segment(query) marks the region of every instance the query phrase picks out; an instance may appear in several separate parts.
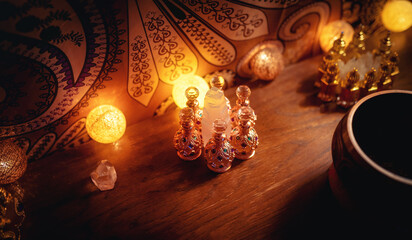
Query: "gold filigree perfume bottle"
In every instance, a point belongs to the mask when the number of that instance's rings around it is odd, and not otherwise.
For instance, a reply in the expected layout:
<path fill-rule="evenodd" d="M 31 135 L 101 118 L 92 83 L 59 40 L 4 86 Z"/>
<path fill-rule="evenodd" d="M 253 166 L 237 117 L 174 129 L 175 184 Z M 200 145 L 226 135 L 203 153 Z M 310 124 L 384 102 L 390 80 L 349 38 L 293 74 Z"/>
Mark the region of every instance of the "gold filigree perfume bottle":
<path fill-rule="evenodd" d="M 373 68 L 368 72 L 366 73 L 364 79 L 362 87 L 361 85 L 360 92 L 361 98 L 365 96 L 378 91 L 378 87 L 376 75 L 376 70 L 377 69 Z"/>
<path fill-rule="evenodd" d="M 186 103 L 187 107 L 191 108 L 193 110 L 194 114 L 194 122 L 195 126 L 198 131 L 201 131 L 201 127 L 202 113 L 203 113 L 199 106 L 198 100 L 197 99 L 199 95 L 199 90 L 195 87 L 190 87 L 186 89 L 185 94 L 186 98 L 188 99 Z"/>
<path fill-rule="evenodd" d="M 174 146 L 177 151 L 178 156 L 183 160 L 194 160 L 198 158 L 201 154 L 202 144 L 201 139 L 201 135 L 198 131 L 194 126 L 194 114 L 192 109 L 188 107 L 184 107 L 186 108 L 181 109 L 179 114 L 180 122 L 181 126 L 174 136 Z"/>
<path fill-rule="evenodd" d="M 213 124 L 214 132 L 213 136 L 207 143 L 204 150 L 204 154 L 207 166 L 210 170 L 218 173 L 222 173 L 227 171 L 231 168 L 233 159 L 234 159 L 234 154 L 233 149 L 230 143 L 225 134 L 225 132 L 227 125 L 225 121 L 221 119 L 216 119 Z"/>
<path fill-rule="evenodd" d="M 358 71 L 355 67 L 352 71 L 347 74 L 347 76 L 346 80 L 342 86 L 340 94 L 337 100 L 337 104 L 342 107 L 347 108 L 351 107 L 352 106 L 356 103 L 359 98 L 360 94 L 360 90 L 358 84 L 357 84 L 360 78 Z"/>
<path fill-rule="evenodd" d="M 391 89 L 392 87 L 393 82 L 391 76 L 391 71 L 390 67 L 388 63 L 386 63 L 381 65 L 379 70 L 380 72 L 380 77 L 378 83 L 378 91 Z"/>
<path fill-rule="evenodd" d="M 391 52 L 391 47 L 392 45 L 390 35 L 390 31 L 388 31 L 386 36 L 380 40 L 379 46 L 378 48 L 373 50 L 373 53 L 374 57 L 378 57 L 379 56 L 383 58 L 381 59 L 386 59 L 390 56 Z"/>
<path fill-rule="evenodd" d="M 343 39 L 343 35 L 344 33 L 342 32 L 339 38 L 334 41 L 333 44 L 332 48 L 328 51 L 328 54 L 332 55 L 334 61 L 341 60 L 343 61 L 346 57 L 345 49 L 346 45 L 345 41 Z"/>
<path fill-rule="evenodd" d="M 362 24 L 359 29 L 354 35 L 352 41 L 350 42 L 345 50 L 346 54 L 346 60 L 349 60 L 353 58 L 358 58 L 362 55 L 366 53 L 366 46 L 365 42 L 366 38 L 364 31 L 364 27 Z"/>
<path fill-rule="evenodd" d="M 253 123 L 254 111 L 249 107 L 240 107 L 238 114 L 239 125 L 234 128 L 231 133 L 230 140 L 232 146 L 234 150 L 235 158 L 244 160 L 249 159 L 254 156 L 255 150 L 259 144 L 258 140 L 258 136 L 256 131 L 253 126 L 255 124 Z"/>
<path fill-rule="evenodd" d="M 251 95 L 251 91 L 249 87 L 245 85 L 241 85 L 236 89 L 236 94 L 238 98 L 236 102 L 236 105 L 231 109 L 230 114 L 230 119 L 232 127 L 232 129 L 238 125 L 239 124 L 238 117 L 238 111 L 239 111 L 241 107 L 250 107 L 249 95 L 250 96 Z M 252 124 L 253 122 L 253 125 L 256 120 L 256 116 L 253 111 Z"/>
<path fill-rule="evenodd" d="M 337 63 L 334 63 L 328 67 L 327 72 L 322 78 L 321 81 L 321 87 L 318 96 L 319 99 L 324 102 L 329 102 L 334 101 L 336 100 L 336 96 L 339 84 L 339 69 Z"/>
<path fill-rule="evenodd" d="M 389 55 L 388 62 L 390 70 L 390 74 L 393 78 L 394 77 L 399 74 L 399 56 L 397 52 L 393 52 Z"/>
<path fill-rule="evenodd" d="M 318 69 L 319 75 L 319 77 L 315 80 L 314 85 L 315 87 L 320 88 L 321 84 L 321 79 L 326 73 L 327 75 L 327 69 L 331 64 L 335 62 L 333 57 L 330 53 L 326 53 L 325 57 L 324 55 L 322 59 L 322 60 Z"/>

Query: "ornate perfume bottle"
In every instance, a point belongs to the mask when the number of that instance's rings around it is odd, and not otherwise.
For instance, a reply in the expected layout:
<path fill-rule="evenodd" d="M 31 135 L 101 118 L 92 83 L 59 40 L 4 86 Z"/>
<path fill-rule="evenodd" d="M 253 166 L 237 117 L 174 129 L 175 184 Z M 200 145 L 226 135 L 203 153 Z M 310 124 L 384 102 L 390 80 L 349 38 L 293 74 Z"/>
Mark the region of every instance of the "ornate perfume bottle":
<path fill-rule="evenodd" d="M 345 49 L 346 45 L 345 41 L 343 39 L 343 35 L 344 33 L 342 32 L 339 38 L 334 41 L 333 44 L 332 48 L 328 51 L 328 54 L 332 55 L 334 61 L 341 60 L 343 61 L 346 57 Z"/>
<path fill-rule="evenodd" d="M 337 63 L 334 63 L 328 67 L 327 72 L 322 78 L 321 81 L 321 87 L 318 96 L 319 99 L 324 102 L 330 102 L 336 100 L 336 94 L 338 89 L 337 89 L 339 85 L 339 69 Z"/>
<path fill-rule="evenodd" d="M 239 125 L 234 128 L 231 133 L 230 140 L 232 146 L 234 150 L 235 158 L 244 160 L 249 159 L 254 156 L 255 150 L 259 144 L 258 140 L 258 136 L 256 131 L 253 126 L 254 111 L 249 107 L 241 107 L 238 114 Z"/>
<path fill-rule="evenodd" d="M 380 41 L 378 49 L 374 49 L 373 52 L 374 57 L 382 57 L 382 59 L 386 59 L 390 56 L 391 52 L 391 47 L 392 45 L 390 35 L 390 31 L 388 31 L 386 37 L 385 37 Z"/>
<path fill-rule="evenodd" d="M 210 82 L 211 87 L 215 87 L 224 93 L 223 90 L 223 89 L 225 82 L 224 78 L 221 76 L 216 76 L 218 77 L 213 77 Z M 232 109 L 231 108 L 231 106 L 230 102 L 227 97 L 225 97 L 227 108 L 228 106 L 228 110 Z"/>
<path fill-rule="evenodd" d="M 197 130 L 201 132 L 201 125 L 202 115 L 203 113 L 199 106 L 198 100 L 197 99 L 199 95 L 199 90 L 195 87 L 190 87 L 186 89 L 185 94 L 186 98 L 188 99 L 186 103 L 187 107 L 191 108 L 193 110 L 194 114 L 194 123 Z"/>
<path fill-rule="evenodd" d="M 231 109 L 230 114 L 230 119 L 232 127 L 232 129 L 236 127 L 239 123 L 238 118 L 238 111 L 239 111 L 241 107 L 250 107 L 249 95 L 250 96 L 251 95 L 251 91 L 249 87 L 245 85 L 241 85 L 236 89 L 236 94 L 238 98 L 236 102 L 236 105 Z M 256 120 L 256 116 L 253 111 L 252 121 L 251 119 L 253 125 Z"/>
<path fill-rule="evenodd" d="M 360 94 L 360 90 L 357 84 L 360 78 L 358 71 L 355 67 L 352 71 L 347 74 L 347 77 L 345 82 L 341 89 L 341 91 L 339 96 L 337 100 L 337 104 L 342 107 L 347 108 L 351 107 L 352 106 L 358 101 Z"/>
<path fill-rule="evenodd" d="M 314 85 L 315 87 L 319 88 L 321 85 L 321 80 L 322 76 L 323 76 L 327 73 L 327 69 L 334 61 L 333 57 L 330 53 L 326 53 L 325 57 L 324 55 L 322 59 L 322 60 L 318 69 L 319 75 L 319 77 L 315 80 Z"/>
<path fill-rule="evenodd" d="M 193 120 L 194 118 L 194 114 L 192 109 L 188 107 L 182 108 L 179 114 L 180 122 L 181 126 L 174 136 L 174 146 L 177 151 L 178 156 L 183 160 L 194 160 L 198 158 L 201 154 L 202 145 L 201 136 L 197 129 L 194 126 Z"/>
<path fill-rule="evenodd" d="M 390 74 L 393 78 L 394 77 L 399 74 L 399 57 L 397 52 L 392 52 L 389 57 L 388 62 L 390 70 Z"/>
<path fill-rule="evenodd" d="M 388 63 L 387 63 L 380 65 L 380 77 L 378 83 L 378 91 L 391 89 L 392 87 L 393 82 L 391 76 L 391 72 L 390 67 Z"/>
<path fill-rule="evenodd" d="M 350 42 L 345 50 L 346 54 L 346 59 L 349 60 L 353 58 L 358 58 L 362 55 L 366 53 L 366 46 L 365 42 L 366 38 L 364 31 L 364 27 L 362 24 L 359 29 L 354 35 L 352 41 Z"/>
<path fill-rule="evenodd" d="M 210 170 L 218 173 L 222 173 L 227 171 L 231 168 L 232 162 L 234 158 L 234 153 L 231 145 L 229 141 L 226 137 L 225 131 L 227 127 L 226 122 L 221 119 L 216 119 L 213 124 L 214 132 L 213 137 L 209 139 L 204 150 L 204 154 L 207 166 Z"/>
<path fill-rule="evenodd" d="M 378 91 L 378 88 L 376 76 L 376 72 L 375 68 L 373 68 L 368 72 L 366 73 L 364 79 L 363 84 L 360 89 L 360 92 L 361 98 L 367 95 Z"/>

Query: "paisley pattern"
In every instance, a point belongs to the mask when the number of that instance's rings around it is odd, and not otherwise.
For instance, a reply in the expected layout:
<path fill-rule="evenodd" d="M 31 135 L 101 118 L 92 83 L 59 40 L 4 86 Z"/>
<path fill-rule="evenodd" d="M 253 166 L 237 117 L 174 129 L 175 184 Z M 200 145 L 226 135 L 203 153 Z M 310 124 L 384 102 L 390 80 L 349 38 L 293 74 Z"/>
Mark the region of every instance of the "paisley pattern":
<path fill-rule="evenodd" d="M 56 121 L 72 109 L 88 91 L 96 79 L 104 63 L 98 59 L 106 54 L 106 39 L 103 21 L 97 10 L 93 8 L 93 2 L 74 3 L 70 5 L 64 1 L 51 1 L 45 6 L 35 7 L 42 9 L 65 9 L 66 15 L 59 13 L 65 22 L 65 28 L 71 29 L 68 34 L 77 32 L 78 40 L 74 39 L 71 43 L 64 40 L 70 38 L 57 30 L 57 26 L 53 25 L 56 32 L 52 34 L 50 29 L 52 21 L 63 20 L 58 17 L 40 20 L 36 26 L 30 28 L 30 21 L 26 20 L 26 24 L 20 24 L 25 19 L 40 19 L 40 12 L 30 11 L 26 14 L 15 18 L 11 16 L 3 21 L 0 30 L 4 37 L 0 43 L 0 51 L 9 54 L 31 59 L 51 71 L 56 79 L 57 94 L 44 112 L 40 113 L 32 119 L 23 123 L 0 126 L 0 137 L 26 133 L 39 129 Z M 30 2 L 16 1 L 16 5 L 22 8 Z M 81 44 L 82 34 L 86 35 L 86 44 Z M 81 21 L 73 7 L 79 10 L 82 15 Z M 8 28 L 9 25 L 15 25 L 15 28 Z M 79 26 L 87 26 L 81 30 Z M 79 24 L 82 20 L 85 24 Z M 47 28 L 49 31 L 44 32 Z"/>
<path fill-rule="evenodd" d="M 129 113 L 128 118 L 130 124 L 149 116 L 163 114 L 173 101 L 170 97 L 172 87 L 183 73 L 203 75 L 207 80 L 213 75 L 226 73 L 228 86 L 233 86 L 236 66 L 240 57 L 258 42 L 265 39 L 280 41 L 285 47 L 284 57 L 288 64 L 317 51 L 317 39 L 320 29 L 330 17 L 331 13 L 340 13 L 340 9 L 332 11 L 331 7 L 338 6 L 324 1 L 315 2 L 306 0 L 146 0 L 109 1 L 87 0 L 0 0 L 0 72 L 0 137 L 15 137 L 15 143 L 22 147 L 33 161 L 57 151 L 73 148 L 90 140 L 84 128 L 84 120 L 90 110 L 98 104 L 108 103 L 122 107 Z M 277 19 L 269 24 L 268 19 Z M 350 17 L 355 18 L 356 12 Z"/>

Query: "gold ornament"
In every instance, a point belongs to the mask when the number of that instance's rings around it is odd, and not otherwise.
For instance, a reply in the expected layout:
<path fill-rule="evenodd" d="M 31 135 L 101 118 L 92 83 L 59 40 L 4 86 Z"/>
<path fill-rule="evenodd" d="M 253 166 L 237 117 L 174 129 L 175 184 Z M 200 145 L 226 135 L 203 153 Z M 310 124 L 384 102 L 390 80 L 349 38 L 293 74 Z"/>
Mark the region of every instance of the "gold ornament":
<path fill-rule="evenodd" d="M 184 107 L 186 108 L 181 109 L 179 114 L 180 122 L 181 126 L 174 136 L 174 146 L 176 150 L 179 157 L 183 160 L 188 160 L 188 161 L 197 159 L 201 155 L 202 145 L 202 139 L 201 135 L 198 131 L 194 126 L 193 122 L 194 118 L 194 114 L 192 109 L 188 107 Z"/>
<path fill-rule="evenodd" d="M 322 78 L 321 81 L 321 87 L 318 96 L 319 99 L 324 102 L 328 102 L 335 101 L 338 88 L 340 82 L 339 73 L 339 69 L 337 63 L 334 63 L 328 67 L 327 72 Z"/>
<path fill-rule="evenodd" d="M 359 72 L 358 74 L 358 69 L 354 68 L 352 71 L 347 74 L 347 76 L 346 80 L 343 85 L 342 85 L 340 94 L 337 100 L 337 104 L 342 107 L 347 108 L 351 107 L 352 106 L 358 101 L 360 94 L 360 90 L 358 84 L 360 77 Z"/>
<path fill-rule="evenodd" d="M 86 129 L 90 137 L 94 140 L 100 143 L 112 143 L 120 139 L 123 135 L 126 129 L 126 119 L 123 113 L 117 108 L 113 106 L 109 105 L 101 105 L 91 110 L 87 117 L 86 122 Z"/>
<path fill-rule="evenodd" d="M 21 177 L 25 171 L 27 167 L 27 160 L 28 158 L 23 149 L 21 149 L 18 145 L 14 143 L 12 139 L 7 139 L 0 142 L 0 184 L 7 184 L 11 183 L 15 181 Z"/>
<path fill-rule="evenodd" d="M 201 131 L 201 123 L 203 111 L 199 108 L 199 104 L 197 99 L 199 95 L 199 91 L 197 88 L 193 87 L 190 87 L 186 89 L 185 94 L 187 99 L 188 99 L 186 103 L 187 107 L 191 108 L 193 110 L 194 114 L 194 123 L 198 131 Z"/>

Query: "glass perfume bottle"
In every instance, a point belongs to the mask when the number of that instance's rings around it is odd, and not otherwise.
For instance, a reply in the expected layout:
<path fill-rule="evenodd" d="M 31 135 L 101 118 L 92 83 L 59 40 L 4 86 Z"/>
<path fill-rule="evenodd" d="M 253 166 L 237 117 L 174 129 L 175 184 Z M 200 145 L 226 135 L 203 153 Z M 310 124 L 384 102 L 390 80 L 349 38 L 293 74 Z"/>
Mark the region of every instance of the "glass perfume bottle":
<path fill-rule="evenodd" d="M 221 91 L 223 92 L 223 89 L 225 82 L 224 78 L 221 76 L 216 76 L 218 77 L 213 77 L 210 82 L 211 87 L 215 87 Z M 228 110 L 232 109 L 231 108 L 231 106 L 230 102 L 227 97 L 225 97 L 227 108 L 228 106 Z"/>
<path fill-rule="evenodd" d="M 181 126 L 174 136 L 174 146 L 177 151 L 178 156 L 183 160 L 194 160 L 198 158 L 201 154 L 202 145 L 201 136 L 197 129 L 194 126 L 194 114 L 192 109 L 188 107 L 182 108 L 179 114 L 180 122 Z"/>
<path fill-rule="evenodd" d="M 216 119 L 213 124 L 214 132 L 213 137 L 209 139 L 204 150 L 204 154 L 207 166 L 210 170 L 218 173 L 222 173 L 227 171 L 231 168 L 232 162 L 234 158 L 234 153 L 231 145 L 229 141 L 226 136 L 225 132 L 227 125 L 225 121 L 221 119 Z"/>
<path fill-rule="evenodd" d="M 245 85 L 241 85 L 236 89 L 236 94 L 238 98 L 236 102 L 236 105 L 231 109 L 230 114 L 230 119 L 232 127 L 232 129 L 238 125 L 239 124 L 238 117 L 238 111 L 239 111 L 241 107 L 246 107 L 250 106 L 249 96 L 251 95 L 251 91 L 249 87 Z M 256 120 L 256 116 L 253 111 L 252 124 L 253 122 L 253 125 Z"/>
<path fill-rule="evenodd" d="M 188 99 L 186 103 L 187 107 L 191 108 L 193 110 L 194 114 L 194 123 L 197 130 L 201 132 L 201 125 L 202 115 L 203 113 L 199 106 L 198 100 L 197 99 L 199 95 L 199 90 L 195 87 L 190 87 L 186 89 L 185 94 L 186 98 Z"/>
<path fill-rule="evenodd" d="M 229 108 L 228 103 L 228 99 L 224 95 L 223 91 L 221 89 L 223 86 L 224 81 L 222 77 L 219 81 L 218 77 L 214 77 L 211 81 L 212 88 L 207 91 L 204 102 L 203 114 L 202 123 L 202 127 L 203 145 L 207 144 L 207 140 L 211 138 L 213 134 L 213 122 L 217 119 L 221 119 L 228 123 L 230 122 Z M 226 132 L 227 137 L 230 133 L 231 128 L 227 127 Z"/>
<path fill-rule="evenodd" d="M 340 94 L 338 97 L 337 102 L 338 105 L 345 108 L 348 108 L 352 106 L 358 101 L 360 94 L 360 90 L 358 84 L 360 77 L 359 72 L 358 74 L 358 69 L 354 68 L 352 71 L 347 74 L 346 80 L 342 86 Z"/>
<path fill-rule="evenodd" d="M 259 143 L 258 139 L 258 135 L 256 131 L 253 126 L 255 124 L 253 123 L 254 111 L 249 107 L 241 107 L 238 112 L 239 125 L 234 128 L 231 133 L 230 140 L 232 146 L 234 150 L 235 158 L 244 160 L 249 159 L 254 156 L 256 149 Z"/>
<path fill-rule="evenodd" d="M 321 87 L 318 96 L 319 99 L 324 102 L 328 102 L 335 101 L 338 88 L 340 82 L 339 75 L 339 69 L 337 63 L 334 63 L 328 67 L 327 72 L 322 78 L 321 81 Z"/>

